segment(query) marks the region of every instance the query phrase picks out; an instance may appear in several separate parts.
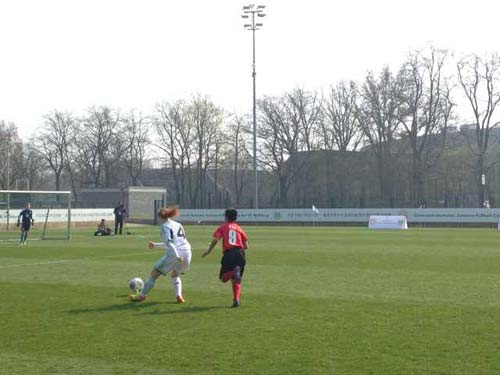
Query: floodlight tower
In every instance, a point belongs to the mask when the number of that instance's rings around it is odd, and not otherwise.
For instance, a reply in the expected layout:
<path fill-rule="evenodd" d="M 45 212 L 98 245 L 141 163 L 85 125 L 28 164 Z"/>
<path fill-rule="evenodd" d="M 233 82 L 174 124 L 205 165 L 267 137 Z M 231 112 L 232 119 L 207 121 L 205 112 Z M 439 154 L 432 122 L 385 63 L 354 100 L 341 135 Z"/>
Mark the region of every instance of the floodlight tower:
<path fill-rule="evenodd" d="M 254 208 L 258 208 L 258 182 L 257 159 L 257 147 L 256 124 L 256 75 L 255 52 L 255 32 L 263 26 L 263 23 L 256 22 L 256 16 L 261 18 L 267 15 L 264 13 L 265 5 L 257 5 L 251 4 L 243 7 L 241 18 L 250 19 L 249 22 L 243 25 L 246 30 L 252 31 L 252 36 L 253 58 L 252 67 L 253 89 L 253 166 L 255 177 L 255 187 Z"/>

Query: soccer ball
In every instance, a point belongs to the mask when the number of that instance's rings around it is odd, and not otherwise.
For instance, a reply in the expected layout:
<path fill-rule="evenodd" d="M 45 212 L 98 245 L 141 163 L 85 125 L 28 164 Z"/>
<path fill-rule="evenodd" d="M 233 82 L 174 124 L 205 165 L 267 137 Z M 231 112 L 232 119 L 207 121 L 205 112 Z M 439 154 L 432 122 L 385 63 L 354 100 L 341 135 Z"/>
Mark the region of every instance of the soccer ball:
<path fill-rule="evenodd" d="M 144 283 L 142 279 L 138 277 L 136 277 L 129 280 L 129 288 L 131 293 L 134 294 L 140 293 L 144 287 Z"/>

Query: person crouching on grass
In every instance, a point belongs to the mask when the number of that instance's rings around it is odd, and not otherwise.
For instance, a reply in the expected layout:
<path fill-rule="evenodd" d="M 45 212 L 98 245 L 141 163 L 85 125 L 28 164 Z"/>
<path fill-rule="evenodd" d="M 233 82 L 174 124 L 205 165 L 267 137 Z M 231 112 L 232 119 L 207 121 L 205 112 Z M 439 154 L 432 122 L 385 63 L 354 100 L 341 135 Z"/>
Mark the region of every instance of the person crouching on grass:
<path fill-rule="evenodd" d="M 185 303 L 182 293 L 182 284 L 180 275 L 188 270 L 191 262 L 191 245 L 187 240 L 183 226 L 172 219 L 179 215 L 179 209 L 176 207 L 166 207 L 159 210 L 157 214 L 161 222 L 160 226 L 163 243 L 147 242 L 150 249 L 161 247 L 166 249 L 166 254 L 156 262 L 149 278 L 145 283 L 144 287 L 140 293 L 136 295 L 129 295 L 130 301 L 140 302 L 145 300 L 149 291 L 153 288 L 157 279 L 162 275 L 166 276 L 170 271 L 172 282 L 172 286 L 175 292 L 177 303 Z"/>
<path fill-rule="evenodd" d="M 232 208 L 225 211 L 225 222 L 217 228 L 213 235 L 213 239 L 210 244 L 206 252 L 201 255 L 204 259 L 214 248 L 220 239 L 222 239 L 222 245 L 223 253 L 219 278 L 224 283 L 232 279 L 233 299 L 233 308 L 240 307 L 241 281 L 246 263 L 245 256 L 245 251 L 248 247 L 247 246 L 248 237 L 242 228 L 236 223 L 237 215 L 237 210 Z"/>

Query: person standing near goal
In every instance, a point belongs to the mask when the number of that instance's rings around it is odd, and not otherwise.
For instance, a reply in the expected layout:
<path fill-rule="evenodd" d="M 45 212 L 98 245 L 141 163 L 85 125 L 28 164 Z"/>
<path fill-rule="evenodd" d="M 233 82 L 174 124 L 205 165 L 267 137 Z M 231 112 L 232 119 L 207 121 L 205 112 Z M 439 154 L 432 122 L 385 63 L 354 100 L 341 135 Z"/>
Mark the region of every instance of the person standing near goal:
<path fill-rule="evenodd" d="M 219 275 L 219 279 L 224 283 L 230 280 L 232 281 L 233 297 L 233 301 L 232 308 L 240 307 L 241 281 L 246 263 L 245 255 L 245 251 L 248 247 L 247 244 L 248 238 L 244 230 L 236 223 L 237 213 L 236 209 L 230 208 L 225 211 L 225 222 L 217 228 L 213 235 L 213 238 L 206 252 L 201 255 L 204 259 L 214 248 L 220 239 L 222 239 L 222 244 L 223 256 L 221 262 L 221 267 Z"/>
<path fill-rule="evenodd" d="M 17 227 L 21 226 L 20 245 L 26 245 L 26 241 L 28 236 L 28 233 L 32 225 L 34 225 L 34 220 L 32 215 L 33 215 L 31 208 L 31 204 L 27 203 L 25 207 L 20 213 L 18 216 L 17 225 Z"/>
<path fill-rule="evenodd" d="M 118 206 L 114 208 L 115 222 L 115 228 L 114 233 L 116 236 L 119 232 L 119 234 L 122 235 L 123 225 L 125 219 L 126 209 L 122 201 L 120 201 Z"/>
<path fill-rule="evenodd" d="M 130 301 L 140 302 L 145 300 L 149 291 L 153 288 L 157 279 L 161 276 L 165 276 L 169 273 L 171 274 L 172 286 L 176 295 L 177 303 L 185 303 L 182 293 L 182 282 L 180 276 L 189 269 L 191 261 L 191 245 L 187 240 L 183 226 L 178 222 L 172 219 L 178 216 L 179 212 L 178 207 L 166 207 L 159 210 L 157 214 L 161 222 L 160 226 L 163 243 L 147 242 L 150 249 L 159 248 L 166 248 L 166 253 L 155 264 L 149 278 L 145 283 L 144 287 L 138 295 L 129 295 Z"/>

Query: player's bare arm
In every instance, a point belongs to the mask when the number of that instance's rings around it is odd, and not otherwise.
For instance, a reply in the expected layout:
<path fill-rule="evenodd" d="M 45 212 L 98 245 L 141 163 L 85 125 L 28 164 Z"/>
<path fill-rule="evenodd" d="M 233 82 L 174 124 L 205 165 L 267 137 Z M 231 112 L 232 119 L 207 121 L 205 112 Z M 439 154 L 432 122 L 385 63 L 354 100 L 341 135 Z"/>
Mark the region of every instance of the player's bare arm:
<path fill-rule="evenodd" d="M 205 251 L 202 255 L 203 258 L 210 254 L 210 253 L 217 244 L 220 239 L 221 238 L 214 237 L 211 242 L 206 252 Z"/>
<path fill-rule="evenodd" d="M 152 241 L 148 241 L 148 248 L 151 249 L 160 248 L 165 249 L 166 247 L 166 245 L 162 242 L 163 243 L 159 243 Z"/>

